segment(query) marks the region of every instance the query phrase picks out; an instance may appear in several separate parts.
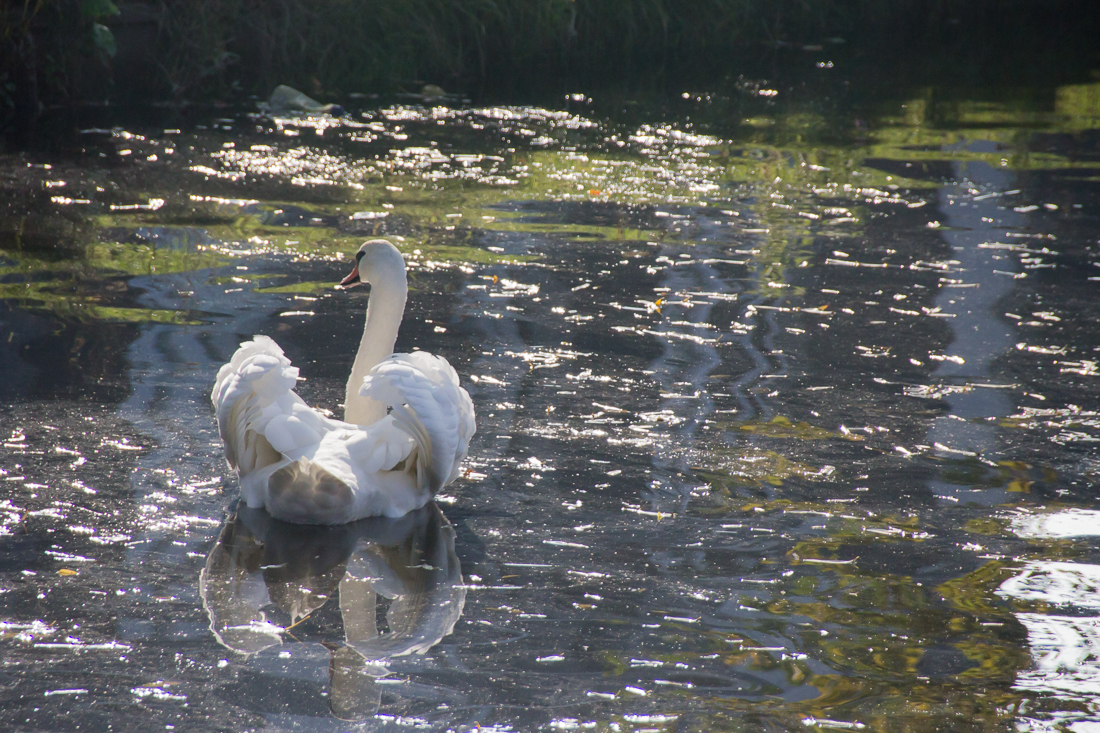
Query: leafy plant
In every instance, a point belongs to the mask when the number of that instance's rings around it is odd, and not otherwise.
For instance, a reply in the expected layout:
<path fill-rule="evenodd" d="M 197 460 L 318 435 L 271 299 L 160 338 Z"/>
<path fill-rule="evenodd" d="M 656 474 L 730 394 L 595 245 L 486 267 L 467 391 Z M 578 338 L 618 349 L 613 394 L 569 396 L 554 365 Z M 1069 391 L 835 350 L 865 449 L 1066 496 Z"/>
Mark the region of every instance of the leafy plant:
<path fill-rule="evenodd" d="M 109 17 L 118 15 L 120 12 L 118 7 L 110 0 L 83 0 L 81 4 L 81 14 L 85 20 L 91 22 L 91 38 L 97 52 L 105 59 L 114 57 L 117 51 L 117 47 L 111 30 L 101 22 Z"/>

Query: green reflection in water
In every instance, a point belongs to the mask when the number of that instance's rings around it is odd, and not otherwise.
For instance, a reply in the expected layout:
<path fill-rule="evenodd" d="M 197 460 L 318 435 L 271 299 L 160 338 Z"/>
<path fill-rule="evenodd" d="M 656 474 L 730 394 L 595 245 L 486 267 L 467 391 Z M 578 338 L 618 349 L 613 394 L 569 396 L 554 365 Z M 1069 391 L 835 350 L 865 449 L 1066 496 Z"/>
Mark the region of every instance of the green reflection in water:
<path fill-rule="evenodd" d="M 933 589 L 915 582 L 912 578 L 861 569 L 860 555 L 873 555 L 884 542 L 918 541 L 876 537 L 872 539 L 836 536 L 820 542 L 800 542 L 791 553 L 805 559 L 825 555 L 855 556 L 855 562 L 818 565 L 820 575 L 810 603 L 795 599 L 771 604 L 768 610 L 811 618 L 814 626 L 828 629 L 827 635 L 806 635 L 807 652 L 849 676 L 819 675 L 812 680 L 824 693 L 806 710 L 813 716 L 885 724 L 884 713 L 905 717 L 906 730 L 937 730 L 946 719 L 966 713 L 979 731 L 1003 724 L 1012 717 L 1004 708 L 1019 704 L 1024 697 L 1010 688 L 1019 670 L 1029 668 L 1032 658 L 1013 633 L 1005 636 L 1002 629 L 1015 627 L 1014 619 L 1003 604 L 990 603 L 993 593 L 1006 576 L 1002 563 L 990 562 L 971 573 Z"/>
<path fill-rule="evenodd" d="M 691 245 L 698 233 L 689 223 L 627 216 L 623 206 L 674 207 L 728 206 L 740 212 L 746 233 L 755 234 L 748 256 L 751 290 L 772 298 L 799 294 L 787 288 L 787 270 L 808 264 L 814 238 L 860 235 L 870 217 L 868 204 L 921 207 L 940 182 L 928 179 L 926 164 L 941 161 L 979 161 L 1011 170 L 1089 168 L 1088 163 L 1034 148 L 1032 132 L 1076 132 L 1100 125 L 1100 84 L 1078 84 L 1043 93 L 1010 90 L 999 99 L 976 99 L 927 88 L 897 104 L 886 102 L 866 126 L 851 129 L 849 121 L 798 108 L 728 120 L 708 120 L 705 110 L 697 125 L 662 123 L 615 130 L 574 117 L 535 116 L 521 123 L 542 134 L 542 149 L 519 147 L 486 164 L 481 179 L 465 166 L 463 175 L 433 167 L 438 151 L 423 165 L 410 158 L 380 158 L 371 164 L 330 155 L 315 156 L 321 178 L 327 169 L 336 177 L 327 203 L 309 206 L 320 215 L 342 218 L 358 210 L 378 210 L 379 219 L 350 233 L 327 226 L 267 226 L 262 216 L 232 214 L 235 202 L 192 196 L 186 213 L 171 204 L 155 211 L 94 213 L 86 220 L 97 231 L 192 224 L 218 244 L 181 250 L 107 241 L 78 243 L 85 278 L 94 271 L 149 275 L 217 267 L 240 255 L 270 252 L 329 259 L 350 255 L 365 236 L 397 236 L 407 254 L 419 249 L 423 260 L 459 264 L 491 264 L 524 260 L 499 256 L 473 243 L 479 230 L 545 234 L 566 239 L 675 240 Z M 610 225 L 586 223 L 562 226 L 503 210 L 502 205 L 517 199 L 590 202 L 611 206 L 621 213 Z M 300 146 L 290 150 L 294 175 L 310 181 L 310 157 Z M 998 151 L 944 150 L 974 136 L 1001 144 Z M 17 269 L 36 278 L 58 277 L 54 267 L 24 260 Z M 215 164 L 247 166 L 249 154 L 239 151 L 213 154 Z M 279 171 L 280 152 L 271 146 L 260 146 L 264 170 Z M 196 166 L 196 172 L 238 180 L 237 169 Z M 405 113 L 389 111 L 372 123 L 384 132 Z M 914 172 L 912 177 L 884 172 L 881 161 L 892 161 Z M 456 114 L 450 122 L 461 132 L 470 120 Z M 252 202 L 273 211 L 283 202 Z M 142 190 L 140 200 L 150 200 L 159 194 Z M 59 231 L 52 238 L 71 240 L 73 234 Z M 67 212 L 79 219 L 82 209 L 69 206 Z M 697 130 L 729 130 L 723 135 Z"/>
<path fill-rule="evenodd" d="M 134 323 L 151 322 L 185 325 L 198 323 L 184 311 L 151 309 L 109 304 L 126 293 L 127 287 L 120 277 L 192 271 L 201 259 L 184 253 L 165 251 L 156 252 L 144 245 L 102 244 L 89 244 L 73 259 L 60 262 L 21 252 L 6 253 L 0 261 L 0 285 L 0 299 L 11 300 L 24 309 L 49 311 L 64 319 L 82 321 L 96 320 Z"/>
<path fill-rule="evenodd" d="M 758 489 L 766 485 L 781 487 L 786 480 L 796 478 L 813 481 L 825 478 L 821 470 L 789 458 L 775 451 L 749 447 L 737 448 L 718 445 L 713 447 L 710 452 L 715 465 L 710 468 L 700 467 L 694 472 L 710 486 L 710 504 L 706 509 L 715 513 L 743 507 L 745 499 L 739 494 L 739 488 Z"/>
<path fill-rule="evenodd" d="M 298 293 L 311 293 L 331 290 L 334 286 L 334 282 L 307 281 L 287 285 L 261 288 L 257 288 L 254 292 L 275 294 Z"/>
<path fill-rule="evenodd" d="M 609 675 L 627 675 L 632 657 L 669 663 L 682 662 L 701 669 L 705 660 L 719 659 L 730 671 L 781 672 L 789 688 L 815 689 L 813 696 L 791 703 L 760 689 L 761 697 L 681 688 L 654 692 L 670 713 L 701 707 L 707 711 L 706 730 L 744 730 L 751 720 L 768 719 L 781 728 L 815 724 L 811 721 L 857 721 L 870 730 L 1004 730 L 1028 697 L 1012 687 L 1019 672 L 1031 668 L 1032 660 L 1013 611 L 1051 611 L 1043 603 L 1002 600 L 995 591 L 1019 570 L 1022 560 L 989 560 L 971 571 L 932 587 L 909 576 L 878 568 L 882 552 L 905 555 L 936 552 L 936 537 L 919 514 L 881 515 L 860 507 L 781 501 L 742 505 L 745 521 L 782 514 L 821 517 L 823 536 L 795 541 L 780 565 L 789 568 L 761 591 L 738 596 L 738 606 L 760 612 L 738 620 L 748 633 L 722 631 L 683 624 L 663 624 L 665 642 L 680 650 L 643 649 L 628 655 L 607 653 L 604 658 Z M 751 637 L 758 632 L 777 633 L 796 642 L 796 649 L 768 649 Z M 1047 542 L 1044 552 L 1060 560 L 1072 555 L 1060 543 Z M 993 523 L 975 528 L 1007 537 L 1003 526 Z M 715 708 L 725 708 L 731 717 L 713 714 Z M 801 658 L 803 654 L 819 664 L 813 667 Z M 820 663 L 836 671 L 822 674 Z"/>
<path fill-rule="evenodd" d="M 179 325 L 195 325 L 201 322 L 193 319 L 186 311 L 109 306 L 97 303 L 103 296 L 86 294 L 79 291 L 67 292 L 57 292 L 57 283 L 10 283 L 0 284 L 0 300 L 12 301 L 22 309 L 47 311 L 64 320 L 81 322 L 96 321 L 127 323 L 159 323 Z"/>
<path fill-rule="evenodd" d="M 127 275 L 162 275 L 176 273 L 192 272 L 196 270 L 216 267 L 226 264 L 227 260 L 216 253 L 202 247 L 186 250 L 163 249 L 143 244 L 113 243 L 93 243 L 86 250 L 85 263 L 86 267 L 101 273 L 116 272 Z"/>
<path fill-rule="evenodd" d="M 1054 482 L 1057 478 L 1057 472 L 1048 467 L 1037 466 L 1021 461 L 1002 460 L 993 465 L 982 461 L 976 457 L 957 459 L 940 459 L 943 464 L 938 476 L 943 482 L 978 489 L 991 489 L 998 488 L 1017 493 L 1028 493 L 1035 481 Z"/>
<path fill-rule="evenodd" d="M 801 421 L 794 423 L 788 418 L 784 416 L 777 416 L 768 421 L 724 422 L 720 421 L 716 424 L 726 429 L 736 430 L 766 437 L 783 439 L 790 438 L 804 440 L 815 440 L 836 439 L 857 442 L 862 440 L 861 436 L 833 431 L 811 425 L 807 422 Z"/>

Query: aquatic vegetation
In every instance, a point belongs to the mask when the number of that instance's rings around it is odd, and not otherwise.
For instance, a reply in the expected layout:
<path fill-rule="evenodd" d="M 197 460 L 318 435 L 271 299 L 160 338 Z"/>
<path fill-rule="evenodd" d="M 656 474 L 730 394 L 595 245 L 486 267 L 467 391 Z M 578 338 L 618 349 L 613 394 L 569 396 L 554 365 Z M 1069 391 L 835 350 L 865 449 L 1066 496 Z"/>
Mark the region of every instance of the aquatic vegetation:
<path fill-rule="evenodd" d="M 777 416 L 766 422 L 752 421 L 739 424 L 720 422 L 716 423 L 718 426 L 750 433 L 756 435 L 773 438 L 793 438 L 805 440 L 840 439 L 842 440 L 857 441 L 863 440 L 861 436 L 832 431 L 812 426 L 807 422 L 803 421 L 794 424 L 790 419 L 783 416 Z"/>
<path fill-rule="evenodd" d="M 760 488 L 764 486 L 782 486 L 784 482 L 793 479 L 816 481 L 827 479 L 832 469 L 817 469 L 786 457 L 778 452 L 749 447 L 740 450 L 720 447 L 714 449 L 715 468 L 710 470 L 699 468 L 694 469 L 699 476 L 708 483 L 711 491 L 711 498 L 725 508 L 739 507 L 743 511 L 745 506 L 737 487 Z"/>

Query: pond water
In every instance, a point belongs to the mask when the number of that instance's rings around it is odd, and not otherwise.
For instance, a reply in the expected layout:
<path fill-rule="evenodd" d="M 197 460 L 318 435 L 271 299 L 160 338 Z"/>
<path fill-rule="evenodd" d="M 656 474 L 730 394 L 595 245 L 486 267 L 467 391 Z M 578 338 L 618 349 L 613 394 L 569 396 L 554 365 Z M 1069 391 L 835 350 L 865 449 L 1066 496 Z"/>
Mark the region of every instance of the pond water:
<path fill-rule="evenodd" d="M 723 91 L 686 91 L 657 105 L 573 95 L 537 107 L 352 99 L 347 117 L 275 118 L 246 109 L 155 110 L 140 122 L 89 128 L 51 152 L 3 159 L 0 268 L 0 726 L 8 730 L 246 731 L 549 730 L 654 731 L 954 730 L 1085 731 L 1100 727 L 1100 454 L 1100 83 L 980 95 L 934 88 L 863 97 L 835 82 L 812 89 L 743 78 Z M 253 333 L 273 336 L 305 377 L 298 389 L 307 402 L 338 412 L 368 293 L 333 290 L 362 240 L 378 235 L 398 244 L 410 264 L 411 297 L 397 348 L 433 350 L 453 363 L 476 404 L 478 427 L 464 475 L 421 512 L 330 528 L 295 527 L 236 506 L 237 482 L 225 464 L 208 395 L 217 369 Z"/>

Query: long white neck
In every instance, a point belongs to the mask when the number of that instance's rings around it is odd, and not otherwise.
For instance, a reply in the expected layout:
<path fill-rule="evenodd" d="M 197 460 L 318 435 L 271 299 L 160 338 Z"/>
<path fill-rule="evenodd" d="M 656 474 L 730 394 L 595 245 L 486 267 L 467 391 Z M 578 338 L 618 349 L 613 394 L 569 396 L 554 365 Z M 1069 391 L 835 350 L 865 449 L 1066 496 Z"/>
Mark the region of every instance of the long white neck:
<path fill-rule="evenodd" d="M 372 368 L 392 354 L 407 298 L 407 287 L 403 263 L 399 272 L 387 272 L 371 278 L 371 289 L 363 334 L 346 388 L 344 421 L 354 424 L 366 425 L 384 417 L 384 406 L 358 394 L 364 379 Z"/>

